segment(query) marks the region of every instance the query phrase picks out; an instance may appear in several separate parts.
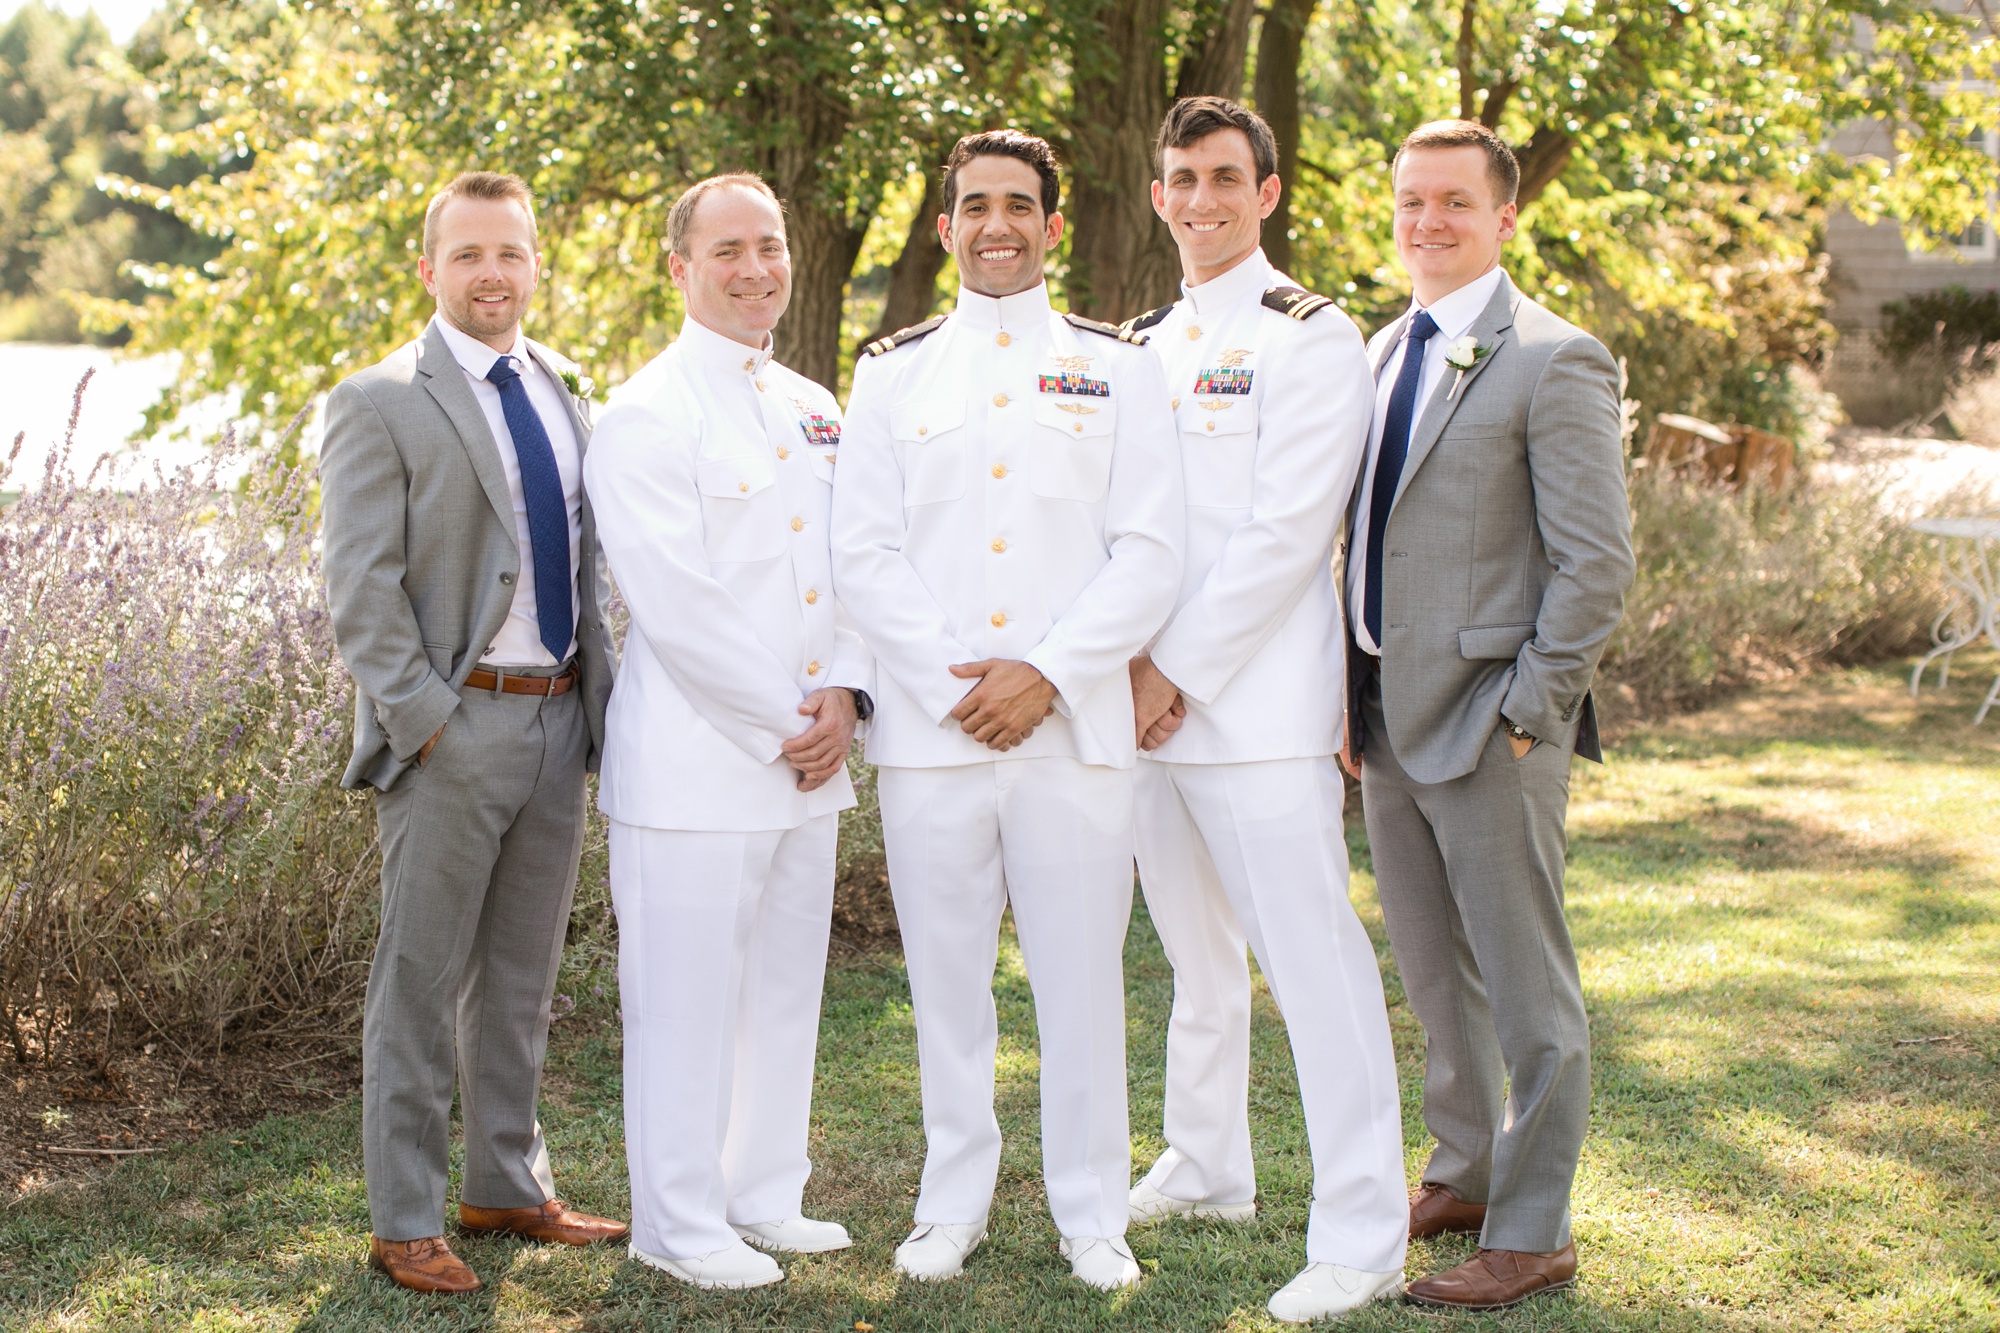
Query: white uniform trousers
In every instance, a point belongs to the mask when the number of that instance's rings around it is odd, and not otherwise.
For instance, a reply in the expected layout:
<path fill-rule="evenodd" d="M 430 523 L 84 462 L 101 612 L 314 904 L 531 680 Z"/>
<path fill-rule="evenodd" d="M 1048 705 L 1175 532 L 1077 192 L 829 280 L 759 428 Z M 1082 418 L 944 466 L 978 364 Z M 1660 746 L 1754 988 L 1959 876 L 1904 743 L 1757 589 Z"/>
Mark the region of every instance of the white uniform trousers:
<path fill-rule="evenodd" d="M 1045 756 L 940 768 L 879 768 L 878 785 L 889 873 L 913 998 L 927 1152 L 915 1222 L 963 1225 L 986 1217 L 997 1178 L 1002 1139 L 993 1108 L 997 1023 L 992 988 L 1002 911 L 1010 902 L 1035 1005 L 1039 1038 L 1043 1173 L 1052 1217 L 1064 1237 L 1119 1236 L 1125 1231 L 1130 1165 L 1126 1094 L 1122 952 L 1132 902 L 1131 772 Z"/>
<path fill-rule="evenodd" d="M 828 813 L 792 829 L 743 833 L 663 830 L 610 823 L 610 883 L 619 931 L 619 977 L 624 1035 L 624 1104 L 634 1243 L 643 1251 L 666 1258 L 689 1259 L 740 1243 L 730 1226 L 797 1217 L 811 1166 L 807 1153 L 808 1124 L 833 891 L 837 815 Z"/>
<path fill-rule="evenodd" d="M 1348 897 L 1349 868 L 1342 830 L 1342 785 L 1335 759 L 1327 757 L 1226 764 L 1139 763 L 1135 786 L 1137 860 L 1148 909 L 1175 973 L 1175 992 L 1168 1033 L 1164 1130 L 1169 1146 L 1146 1179 L 1168 1197 L 1195 1202 L 1238 1203 L 1254 1199 L 1256 1189 L 1247 1112 L 1251 991 L 1244 945 L 1252 947 L 1288 1030 L 1313 1160 L 1314 1188 L 1306 1257 L 1375 1273 L 1401 1269 L 1406 1245 L 1407 1217 L 1397 1076 L 1377 958 Z"/>

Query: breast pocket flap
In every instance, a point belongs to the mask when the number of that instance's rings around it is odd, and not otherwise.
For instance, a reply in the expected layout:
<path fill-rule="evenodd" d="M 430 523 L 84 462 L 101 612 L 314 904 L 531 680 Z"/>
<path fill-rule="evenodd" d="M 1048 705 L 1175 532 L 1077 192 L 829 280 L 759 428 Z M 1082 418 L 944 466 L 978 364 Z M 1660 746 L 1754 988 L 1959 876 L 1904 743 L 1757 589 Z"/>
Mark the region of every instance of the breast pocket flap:
<path fill-rule="evenodd" d="M 921 443 L 962 427 L 964 423 L 966 406 L 963 396 L 941 397 L 918 399 L 893 405 L 890 414 L 890 431 L 896 440 Z"/>
<path fill-rule="evenodd" d="M 1116 416 L 1107 401 L 1072 400 L 1065 398 L 1044 398 L 1036 403 L 1035 417 L 1037 424 L 1054 430 L 1063 436 L 1075 439 L 1091 439 L 1112 435 Z"/>
<path fill-rule="evenodd" d="M 697 464 L 697 484 L 701 495 L 715 499 L 745 499 L 772 485 L 776 481 L 775 471 L 769 460 L 752 455 L 743 455 L 704 460 Z"/>
<path fill-rule="evenodd" d="M 1535 636 L 1536 624 L 1519 624 L 1474 627 L 1461 629 L 1458 634 L 1461 657 L 1468 660 L 1511 659 L 1517 657 L 1521 648 Z"/>
<path fill-rule="evenodd" d="M 1216 438 L 1253 434 L 1257 428 L 1258 414 L 1256 406 L 1252 401 L 1224 399 L 1217 400 L 1197 399 L 1185 404 L 1178 413 L 1180 431 L 1189 437 Z M 1219 405 L 1212 407 L 1203 406 L 1210 401 L 1217 401 Z"/>

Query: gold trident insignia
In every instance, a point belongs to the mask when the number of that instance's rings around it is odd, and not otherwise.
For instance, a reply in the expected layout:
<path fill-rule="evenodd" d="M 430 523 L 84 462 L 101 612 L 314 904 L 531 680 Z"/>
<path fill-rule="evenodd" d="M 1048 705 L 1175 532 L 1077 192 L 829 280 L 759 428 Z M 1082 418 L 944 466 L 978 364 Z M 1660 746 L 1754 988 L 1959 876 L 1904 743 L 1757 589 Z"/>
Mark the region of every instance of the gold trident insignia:
<path fill-rule="evenodd" d="M 1250 354 L 1253 349 L 1229 349 L 1221 352 L 1219 360 L 1219 368 L 1228 369 L 1239 368 L 1242 364 L 1245 357 Z"/>
<path fill-rule="evenodd" d="M 1057 355 L 1052 358 L 1059 369 L 1065 372 L 1081 373 L 1086 371 L 1093 358 L 1079 355 Z"/>

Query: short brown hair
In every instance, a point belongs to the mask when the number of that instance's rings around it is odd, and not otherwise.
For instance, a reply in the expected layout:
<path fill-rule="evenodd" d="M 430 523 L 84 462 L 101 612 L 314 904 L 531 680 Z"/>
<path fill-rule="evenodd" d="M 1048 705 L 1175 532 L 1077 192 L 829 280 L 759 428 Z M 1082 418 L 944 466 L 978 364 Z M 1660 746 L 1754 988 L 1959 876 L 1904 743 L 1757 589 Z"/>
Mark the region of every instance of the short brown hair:
<path fill-rule="evenodd" d="M 707 194 L 725 188 L 746 189 L 770 199 L 779 209 L 782 228 L 783 206 L 770 186 L 759 176 L 745 171 L 707 177 L 688 188 L 672 205 L 668 218 L 668 236 L 670 249 L 684 260 L 691 258 L 689 244 L 698 204 Z"/>
<path fill-rule="evenodd" d="M 526 213 L 530 224 L 531 243 L 538 237 L 532 194 L 526 182 L 516 175 L 484 171 L 469 171 L 461 173 L 436 193 L 427 206 L 423 225 L 422 252 L 426 259 L 434 260 L 439 218 L 446 204 L 457 198 L 488 200 L 511 200 L 518 203 Z"/>
<path fill-rule="evenodd" d="M 1204 95 L 1180 99 L 1174 104 L 1160 126 L 1153 149 L 1155 175 L 1164 178 L 1164 151 L 1185 148 L 1217 132 L 1234 129 L 1242 132 L 1249 141 L 1258 186 L 1278 171 L 1278 152 L 1273 132 L 1261 116 L 1234 102 L 1218 96 Z"/>
<path fill-rule="evenodd" d="M 954 212 L 957 198 L 957 172 L 969 161 L 980 156 L 1003 156 L 1019 160 L 1034 169 L 1040 179 L 1040 201 L 1045 215 L 1056 212 L 1060 194 L 1060 178 L 1054 150 L 1044 139 L 1012 129 L 1002 129 L 962 136 L 953 147 L 944 168 L 943 209 L 948 217 Z"/>
<path fill-rule="evenodd" d="M 1495 132 L 1481 123 L 1458 118 L 1428 122 L 1412 131 L 1401 144 L 1392 162 L 1392 174 L 1407 153 L 1418 150 L 1476 147 L 1485 152 L 1488 162 L 1488 173 L 1500 206 L 1514 202 L 1518 193 L 1520 170 L 1515 154 Z"/>

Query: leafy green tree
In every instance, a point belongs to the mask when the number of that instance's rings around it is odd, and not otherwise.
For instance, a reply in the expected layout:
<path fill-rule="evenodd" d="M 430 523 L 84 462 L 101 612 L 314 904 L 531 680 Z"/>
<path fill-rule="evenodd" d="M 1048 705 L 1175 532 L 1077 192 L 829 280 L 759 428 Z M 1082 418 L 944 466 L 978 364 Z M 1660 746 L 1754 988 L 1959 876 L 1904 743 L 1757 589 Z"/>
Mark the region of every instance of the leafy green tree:
<path fill-rule="evenodd" d="M 157 152 L 147 130 L 164 114 L 148 94 L 144 79 L 92 14 L 75 19 L 33 0 L 0 27 L 0 174 L 8 183 L 0 198 L 0 337 L 73 342 L 85 336 L 78 303 L 90 297 L 139 296 L 144 289 L 126 267 L 131 262 L 188 262 L 204 257 L 206 248 L 175 217 L 113 199 L 97 187 L 107 172 L 163 183 L 193 178 L 202 164 Z M 91 330 L 100 341 L 123 342 L 125 330 L 116 323 Z M 143 61 L 159 30 L 156 22 L 136 42 L 135 57 Z"/>

